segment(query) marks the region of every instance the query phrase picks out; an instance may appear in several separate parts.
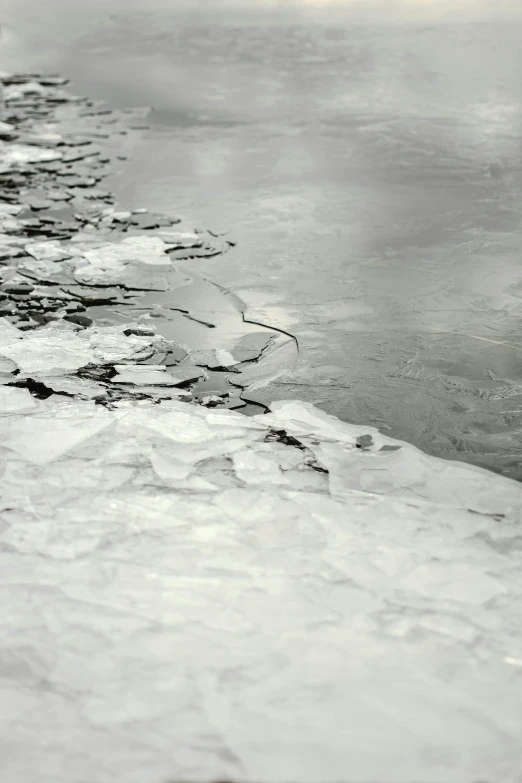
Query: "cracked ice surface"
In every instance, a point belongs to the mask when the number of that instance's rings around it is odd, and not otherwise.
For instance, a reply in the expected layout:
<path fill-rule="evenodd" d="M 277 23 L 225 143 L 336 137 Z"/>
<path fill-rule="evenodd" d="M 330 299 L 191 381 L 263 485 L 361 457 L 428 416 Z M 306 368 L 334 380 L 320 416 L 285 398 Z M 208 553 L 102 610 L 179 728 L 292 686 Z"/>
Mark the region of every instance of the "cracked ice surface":
<path fill-rule="evenodd" d="M 37 776 L 39 783 L 141 783 L 229 778 L 247 781 L 409 781 L 520 780 L 522 716 L 520 485 L 475 467 L 438 460 L 370 428 L 345 424 L 302 402 L 277 402 L 268 415 L 251 417 L 177 402 L 121 402 L 109 408 L 56 395 L 37 401 L 26 389 L 0 386 L 2 482 L 1 548 L 0 743 L 4 782 L 22 783 Z"/>

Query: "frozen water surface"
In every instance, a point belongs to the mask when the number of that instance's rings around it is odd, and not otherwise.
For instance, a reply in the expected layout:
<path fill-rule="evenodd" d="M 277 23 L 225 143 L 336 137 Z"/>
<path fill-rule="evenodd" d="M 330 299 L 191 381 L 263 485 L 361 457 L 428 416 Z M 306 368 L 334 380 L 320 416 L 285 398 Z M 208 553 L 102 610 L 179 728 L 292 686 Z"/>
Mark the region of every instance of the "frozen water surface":
<path fill-rule="evenodd" d="M 63 99 L 60 77 L 4 80 L 14 122 L 0 123 L 0 167 L 9 196 L 0 209 L 0 605 L 0 750 L 2 783 L 163 783 L 230 780 L 270 783 L 356 781 L 399 783 L 522 780 L 521 484 L 465 462 L 475 462 L 519 478 L 520 372 L 520 28 L 515 6 L 407 4 L 361 10 L 343 3 L 255 4 L 108 3 L 18 2 L 5 4 L 2 47 L 11 68 L 50 68 L 74 74 L 78 90 L 124 103 L 154 103 L 151 130 L 120 142 L 121 115 L 94 118 L 76 104 L 56 109 L 59 127 L 26 127 L 24 101 Z M 99 185 L 106 146 L 134 155 L 124 174 L 114 180 L 126 209 L 115 208 Z M 219 408 L 232 381 L 248 398 L 271 407 L 267 414 L 248 417 Z M 168 215 L 180 211 L 216 231 L 194 231 Z M 431 456 L 390 433 L 407 439 L 456 462 Z M 236 249 L 220 234 L 227 229 L 241 240 Z M 140 127 L 145 112 L 135 111 L 127 122 Z M 348 421 L 329 416 L 311 400 Z"/>
<path fill-rule="evenodd" d="M 345 424 L 302 402 L 276 402 L 270 414 L 248 418 L 232 411 L 211 411 L 174 401 L 117 404 L 112 410 L 55 395 L 38 402 L 25 389 L 0 387 L 2 483 L 0 554 L 1 627 L 0 674 L 2 780 L 19 783 L 37 774 L 41 783 L 138 783 L 229 779 L 248 781 L 407 781 L 520 780 L 522 728 L 520 526 L 521 484 L 474 467 L 438 460 L 366 427 Z"/>
<path fill-rule="evenodd" d="M 436 455 L 472 462 L 520 479 L 521 297 L 521 160 L 522 28 L 519 2 L 473 0 L 364 3 L 312 0 L 289 2 L 94 0 L 87 4 L 52 0 L 4 0 L 2 49 L 9 68 L 49 68 L 73 77 L 75 91 L 107 99 L 110 105 L 152 105 L 149 127 L 113 182 L 124 204 L 187 215 L 195 223 L 228 232 L 239 244 L 226 256 L 199 261 L 202 275 L 234 291 L 249 306 L 252 318 L 294 332 L 302 349 L 298 363 L 265 397 L 294 396 L 307 399 L 348 421 L 373 424 Z"/>

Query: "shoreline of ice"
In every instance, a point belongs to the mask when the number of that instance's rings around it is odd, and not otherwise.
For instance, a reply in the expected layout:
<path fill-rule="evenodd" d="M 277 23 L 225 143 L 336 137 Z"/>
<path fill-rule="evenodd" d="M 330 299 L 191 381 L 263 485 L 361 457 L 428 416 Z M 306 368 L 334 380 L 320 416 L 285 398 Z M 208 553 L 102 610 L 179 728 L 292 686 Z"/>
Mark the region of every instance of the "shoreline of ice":
<path fill-rule="evenodd" d="M 522 551 L 520 544 L 522 485 L 472 465 L 438 459 L 365 426 L 347 424 L 299 400 L 273 402 L 268 414 L 248 417 L 191 391 L 204 373 L 231 371 L 265 353 L 268 364 L 275 358 L 266 333 L 191 351 L 162 334 L 145 309 L 137 316 L 135 292 L 183 281 L 176 263 L 188 253 L 217 250 L 209 238 L 161 225 L 163 218 L 109 208 L 102 192 L 89 199 L 103 170 L 103 151 L 90 155 L 71 129 L 100 133 L 100 115 L 80 113 L 55 82 L 6 77 L 11 114 L 38 114 L 39 135 L 29 119 L 1 126 L 0 171 L 9 199 L 1 211 L 0 407 L 2 490 L 0 525 L 0 589 L 2 593 L 0 660 L 0 752 L 5 783 L 23 783 L 36 775 L 41 783 L 138 783 L 219 780 L 319 783 L 342 780 L 407 783 L 411 781 L 520 780 Z M 92 308 L 104 306 L 133 314 L 116 322 L 97 322 Z M 63 107 L 62 127 L 42 128 L 50 104 Z M 61 206 L 56 214 L 50 192 Z"/>

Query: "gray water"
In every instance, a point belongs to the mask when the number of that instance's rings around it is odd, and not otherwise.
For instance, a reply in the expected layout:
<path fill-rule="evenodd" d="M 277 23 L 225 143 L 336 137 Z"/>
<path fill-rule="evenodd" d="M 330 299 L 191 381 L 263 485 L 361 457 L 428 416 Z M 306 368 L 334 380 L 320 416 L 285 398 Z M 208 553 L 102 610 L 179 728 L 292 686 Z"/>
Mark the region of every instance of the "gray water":
<path fill-rule="evenodd" d="M 266 392 L 274 398 L 299 397 L 354 423 L 368 423 L 440 456 L 469 461 L 522 479 L 522 101 L 522 15 L 519 2 L 367 2 L 183 2 L 176 0 L 94 0 L 88 4 L 63 0 L 3 0 L 0 69 L 53 69 L 71 77 L 76 91 L 107 100 L 110 105 L 151 105 L 150 126 L 110 184 L 124 205 L 185 215 L 197 225 L 231 233 L 238 246 L 223 258 L 196 260 L 199 274 L 233 291 L 249 306 L 252 316 L 297 335 L 300 361 Z"/>

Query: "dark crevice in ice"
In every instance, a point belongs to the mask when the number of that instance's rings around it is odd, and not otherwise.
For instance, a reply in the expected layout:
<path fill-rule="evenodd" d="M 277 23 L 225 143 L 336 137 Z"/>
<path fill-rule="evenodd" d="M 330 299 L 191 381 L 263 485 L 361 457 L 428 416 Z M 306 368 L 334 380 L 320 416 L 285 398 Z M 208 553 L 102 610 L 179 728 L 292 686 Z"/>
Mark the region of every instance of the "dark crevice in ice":
<path fill-rule="evenodd" d="M 264 329 L 271 330 L 288 337 L 294 341 L 298 352 L 299 352 L 299 344 L 298 339 L 295 335 L 280 328 L 268 325 L 264 323 L 256 321 L 246 317 L 246 305 L 233 291 L 217 284 L 218 283 L 211 283 L 216 287 L 222 291 L 224 295 L 234 301 L 235 305 L 240 313 L 244 323 L 262 327 Z"/>
<path fill-rule="evenodd" d="M 269 434 L 265 438 L 265 442 L 277 442 L 303 451 L 309 453 L 309 458 L 307 461 L 307 466 L 318 472 L 327 474 L 330 472 L 319 464 L 313 456 L 312 452 L 298 439 L 288 434 L 285 429 L 279 430 L 272 429 Z"/>

